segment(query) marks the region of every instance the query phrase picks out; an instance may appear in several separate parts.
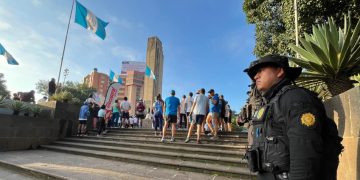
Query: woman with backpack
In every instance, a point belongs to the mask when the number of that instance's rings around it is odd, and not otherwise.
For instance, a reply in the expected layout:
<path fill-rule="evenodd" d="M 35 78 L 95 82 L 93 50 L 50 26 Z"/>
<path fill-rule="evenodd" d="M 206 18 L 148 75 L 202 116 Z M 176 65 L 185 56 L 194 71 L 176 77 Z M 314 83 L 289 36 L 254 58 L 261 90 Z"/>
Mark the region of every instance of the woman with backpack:
<path fill-rule="evenodd" d="M 157 133 L 157 129 L 158 127 L 160 132 L 160 136 L 162 135 L 161 130 L 162 132 L 163 120 L 164 105 L 164 101 L 162 99 L 160 93 L 157 97 L 156 102 L 153 103 L 153 110 L 155 118 L 154 124 L 155 134 L 156 137 Z"/>
<path fill-rule="evenodd" d="M 144 103 L 142 99 L 140 98 L 137 104 L 136 105 L 136 116 L 138 119 L 138 123 L 140 128 L 142 128 L 142 122 L 145 117 L 145 110 L 146 108 Z"/>

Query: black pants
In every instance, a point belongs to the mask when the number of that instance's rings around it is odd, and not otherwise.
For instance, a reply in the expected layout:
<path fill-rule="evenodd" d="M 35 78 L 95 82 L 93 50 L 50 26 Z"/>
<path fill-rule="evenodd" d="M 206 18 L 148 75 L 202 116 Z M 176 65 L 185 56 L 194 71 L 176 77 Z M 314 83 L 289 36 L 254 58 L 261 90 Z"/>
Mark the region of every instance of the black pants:
<path fill-rule="evenodd" d="M 104 130 L 105 132 L 105 119 L 103 117 L 99 117 L 97 125 L 98 129 L 98 135 L 100 135 Z"/>
<path fill-rule="evenodd" d="M 182 123 L 183 121 L 184 123 L 184 128 L 188 127 L 187 126 L 187 121 L 186 114 L 180 114 L 180 121 L 179 125 L 180 127 L 178 128 L 183 128 Z"/>

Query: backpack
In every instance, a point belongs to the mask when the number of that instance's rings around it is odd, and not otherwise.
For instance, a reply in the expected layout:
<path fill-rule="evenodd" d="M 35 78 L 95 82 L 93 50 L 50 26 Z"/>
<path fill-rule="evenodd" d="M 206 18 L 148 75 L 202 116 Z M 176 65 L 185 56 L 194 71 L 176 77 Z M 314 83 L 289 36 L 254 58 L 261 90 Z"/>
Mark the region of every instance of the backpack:
<path fill-rule="evenodd" d="M 137 105 L 136 110 L 136 111 L 141 113 L 142 112 L 145 110 L 145 107 L 143 103 L 141 102 Z"/>

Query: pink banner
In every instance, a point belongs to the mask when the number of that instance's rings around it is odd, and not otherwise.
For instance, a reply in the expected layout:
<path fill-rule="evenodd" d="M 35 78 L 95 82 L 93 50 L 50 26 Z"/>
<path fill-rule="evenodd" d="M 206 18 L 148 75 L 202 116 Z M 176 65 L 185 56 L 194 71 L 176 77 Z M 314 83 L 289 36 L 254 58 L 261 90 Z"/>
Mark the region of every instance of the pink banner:
<path fill-rule="evenodd" d="M 114 103 L 117 98 L 119 89 L 120 89 L 121 85 L 120 83 L 115 83 L 117 82 L 110 84 L 110 86 L 108 88 L 106 96 L 104 103 L 106 105 L 106 109 L 109 110 L 111 110 L 111 107 L 113 103 Z"/>

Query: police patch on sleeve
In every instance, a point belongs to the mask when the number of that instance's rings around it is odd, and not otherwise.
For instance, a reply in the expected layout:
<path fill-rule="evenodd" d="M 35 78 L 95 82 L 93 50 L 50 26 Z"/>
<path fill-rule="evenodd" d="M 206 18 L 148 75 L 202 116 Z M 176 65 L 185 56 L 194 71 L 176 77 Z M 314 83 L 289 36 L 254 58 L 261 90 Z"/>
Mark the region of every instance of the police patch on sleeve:
<path fill-rule="evenodd" d="M 301 124 L 305 126 L 310 127 L 314 125 L 315 123 L 315 116 L 311 113 L 305 113 L 301 115 Z"/>

